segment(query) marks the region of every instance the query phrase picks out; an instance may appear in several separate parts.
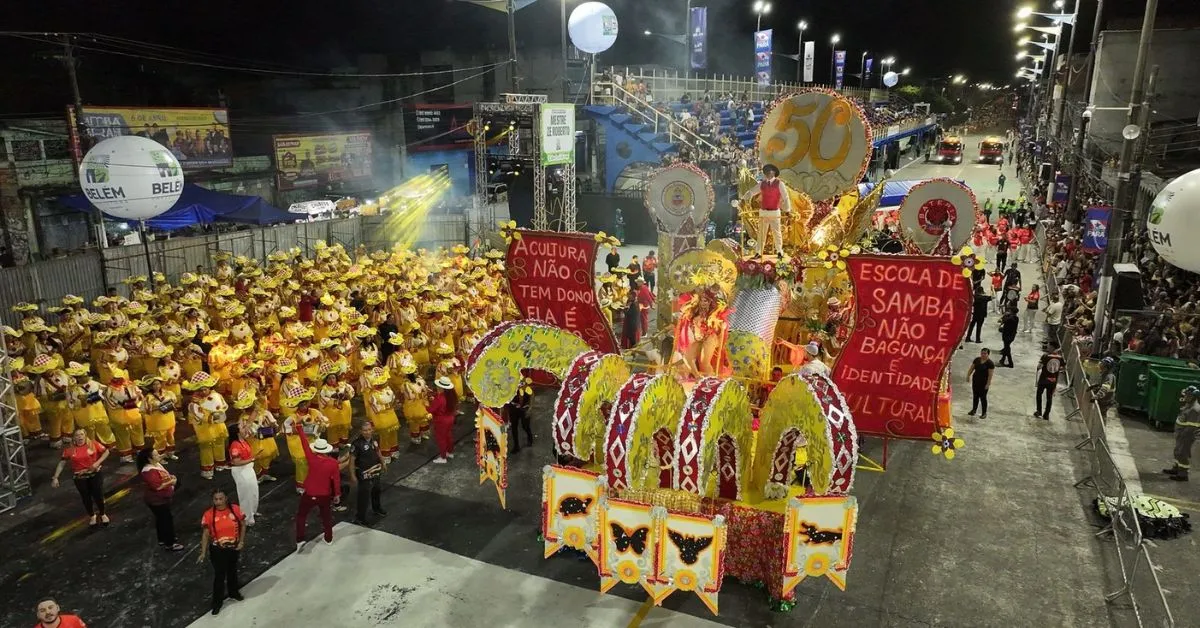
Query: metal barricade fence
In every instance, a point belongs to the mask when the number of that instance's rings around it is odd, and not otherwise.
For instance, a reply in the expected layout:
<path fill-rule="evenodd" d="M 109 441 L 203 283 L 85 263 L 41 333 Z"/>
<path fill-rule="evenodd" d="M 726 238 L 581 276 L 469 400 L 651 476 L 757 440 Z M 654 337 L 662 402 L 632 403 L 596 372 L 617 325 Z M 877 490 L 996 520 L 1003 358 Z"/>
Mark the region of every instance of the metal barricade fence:
<path fill-rule="evenodd" d="M 1068 392 L 1076 408 L 1067 418 L 1080 422 L 1084 427 L 1082 439 L 1074 449 L 1084 452 L 1088 459 L 1088 475 L 1075 483 L 1075 487 L 1093 491 L 1095 499 L 1107 502 L 1110 522 L 1097 533 L 1097 537 L 1111 536 L 1121 574 L 1120 587 L 1104 596 L 1108 602 L 1113 603 L 1127 596 L 1130 609 L 1138 626 L 1176 626 L 1174 619 L 1150 552 L 1151 542 L 1145 538 L 1139 524 L 1133 496 L 1109 449 L 1106 427 L 1106 417 L 1092 395 L 1092 385 L 1077 346 L 1073 341 L 1066 347 L 1065 358 L 1070 381 Z"/>

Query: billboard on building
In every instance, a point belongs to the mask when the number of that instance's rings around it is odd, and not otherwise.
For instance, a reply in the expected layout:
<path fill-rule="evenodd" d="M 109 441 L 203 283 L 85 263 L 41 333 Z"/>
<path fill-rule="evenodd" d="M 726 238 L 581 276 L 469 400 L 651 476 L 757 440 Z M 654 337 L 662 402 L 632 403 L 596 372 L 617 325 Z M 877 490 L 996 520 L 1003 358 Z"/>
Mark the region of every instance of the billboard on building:
<path fill-rule="evenodd" d="M 370 179 L 372 175 L 372 136 L 370 132 L 357 131 L 346 133 L 311 135 L 282 135 L 274 137 L 275 166 L 278 178 L 278 189 L 282 191 L 348 181 Z"/>
<path fill-rule="evenodd" d="M 228 111 L 222 108 L 188 108 L 96 107 L 82 107 L 78 120 L 86 136 L 91 139 L 80 146 L 76 129 L 72 128 L 73 151 L 80 155 L 96 142 L 113 137 L 128 135 L 138 135 L 152 139 L 170 149 L 185 170 L 217 168 L 232 166 L 233 159 Z"/>
<path fill-rule="evenodd" d="M 573 104 L 548 104 L 541 104 L 541 161 L 543 166 L 569 164 L 574 161 L 575 151 L 575 108 Z"/>
<path fill-rule="evenodd" d="M 835 89 L 840 91 L 843 87 L 843 83 L 846 58 L 846 50 L 839 50 L 835 52 Z"/>
<path fill-rule="evenodd" d="M 690 66 L 692 70 L 702 70 L 707 68 L 707 58 L 708 54 L 707 41 L 707 7 L 691 7 L 690 12 L 690 23 L 691 49 Z"/>

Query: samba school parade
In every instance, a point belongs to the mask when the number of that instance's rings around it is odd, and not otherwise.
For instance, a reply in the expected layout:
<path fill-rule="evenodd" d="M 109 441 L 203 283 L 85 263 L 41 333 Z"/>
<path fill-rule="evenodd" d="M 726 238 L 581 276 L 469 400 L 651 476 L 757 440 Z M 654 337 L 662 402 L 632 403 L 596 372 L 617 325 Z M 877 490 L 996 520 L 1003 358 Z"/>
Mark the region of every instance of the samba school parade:
<path fill-rule="evenodd" d="M 0 463 L 0 510 L 6 517 L 3 624 L 61 628 L 96 626 L 666 626 L 1101 625 L 1124 614 L 1114 601 L 1143 595 L 1168 575 L 1188 571 L 1175 553 L 1151 551 L 1190 532 L 1184 493 L 1200 411 L 1200 368 L 1177 337 L 1144 321 L 1189 331 L 1192 304 L 1177 273 L 1154 266 L 1155 312 L 1134 294 L 1129 263 L 1099 288 L 1109 209 L 1093 198 L 1088 227 L 1071 222 L 1067 169 L 1058 170 L 1032 107 L 1059 92 L 1000 88 L 952 74 L 910 79 L 893 57 L 847 56 L 832 30 L 827 85 L 801 20 L 796 54 L 778 52 L 777 27 L 755 28 L 755 75 L 731 80 L 706 76 L 709 7 L 687 6 L 691 74 L 597 64 L 618 40 L 617 11 L 600 2 L 561 3 L 563 76 L 543 78 L 539 57 L 520 58 L 513 14 L 537 1 L 445 3 L 444 15 L 504 14 L 513 58 L 475 68 L 462 57 L 420 72 L 313 73 L 212 55 L 182 58 L 214 73 L 256 70 L 293 114 L 257 117 L 244 104 L 258 88 L 219 85 L 220 108 L 91 107 L 77 89 L 67 122 L 0 120 Z M 1141 263 L 1182 262 L 1179 199 L 1196 198 L 1188 181 L 1170 183 L 1147 215 Z M 170 59 L 187 51 L 98 35 L 64 35 L 65 59 L 126 47 Z M 293 79 L 319 85 L 310 102 L 338 103 L 330 115 L 288 97 Z M 378 81 L 380 104 L 340 95 L 357 81 Z M 1031 9 L 1022 16 L 1051 18 L 1057 38 L 1076 18 Z M 1138 480 L 1142 461 L 1168 466 L 1152 480 Z M 679 43 L 679 37 L 645 29 L 644 42 Z M 274 154 L 249 155 L 261 130 Z M 1135 426 L 1120 411 L 1144 413 L 1153 429 Z M 762 23 L 772 3 L 758 1 L 751 17 Z M 1162 458 L 1127 453 L 1152 442 Z M 511 71 L 509 92 L 492 80 Z"/>

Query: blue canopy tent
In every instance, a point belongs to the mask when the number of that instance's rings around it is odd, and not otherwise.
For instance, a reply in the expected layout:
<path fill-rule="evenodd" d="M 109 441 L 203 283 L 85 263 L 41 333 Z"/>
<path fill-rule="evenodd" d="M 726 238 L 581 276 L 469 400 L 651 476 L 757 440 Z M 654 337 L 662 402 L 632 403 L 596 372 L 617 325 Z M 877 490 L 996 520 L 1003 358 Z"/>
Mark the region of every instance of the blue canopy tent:
<path fill-rule="evenodd" d="M 879 202 L 879 208 L 898 207 L 912 189 L 912 188 L 927 180 L 902 180 L 900 181 L 889 181 L 885 183 L 884 191 Z M 877 184 L 873 183 L 865 183 L 858 186 L 860 196 L 864 196 L 870 193 L 874 189 Z M 965 185 L 965 182 L 961 180 L 956 180 L 956 182 Z"/>
<path fill-rule="evenodd" d="M 229 194 L 210 190 L 191 183 L 185 185 L 179 200 L 172 208 L 147 222 L 147 226 L 155 230 L 169 231 L 199 224 L 209 224 L 215 222 L 227 222 L 257 225 L 267 225 L 298 220 L 298 216 L 271 206 L 262 197 Z M 95 208 L 83 194 L 60 196 L 59 201 L 67 207 L 82 212 L 92 212 Z"/>

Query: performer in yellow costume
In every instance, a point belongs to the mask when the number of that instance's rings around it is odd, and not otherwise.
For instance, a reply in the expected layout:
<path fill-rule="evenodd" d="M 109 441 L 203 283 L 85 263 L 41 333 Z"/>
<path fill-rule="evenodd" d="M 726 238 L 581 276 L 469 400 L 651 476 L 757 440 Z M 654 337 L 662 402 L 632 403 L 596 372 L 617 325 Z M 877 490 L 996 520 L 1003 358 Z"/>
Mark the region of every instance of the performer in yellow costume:
<path fill-rule="evenodd" d="M 461 374 L 461 364 L 455 356 L 453 347 L 445 343 L 438 344 L 436 352 L 439 360 L 435 372 L 436 377 L 448 377 L 453 384 L 455 392 L 461 400 L 463 393 L 463 386 Z"/>
<path fill-rule="evenodd" d="M 352 385 L 339 380 L 341 370 L 336 363 L 325 363 L 329 365 L 322 370 L 329 370 L 323 374 L 325 378 L 318 394 L 320 412 L 329 420 L 329 425 L 326 435 L 326 440 L 338 448 L 349 444 L 349 432 L 351 427 L 352 413 L 350 400 L 355 394 Z"/>
<path fill-rule="evenodd" d="M 35 389 L 35 383 L 23 370 L 25 366 L 23 357 L 11 357 L 10 366 L 12 373 L 12 379 L 16 395 L 16 400 L 22 437 L 28 440 L 49 438 L 43 432 L 40 418 L 41 404 L 37 397 Z"/>
<path fill-rule="evenodd" d="M 77 429 L 84 429 L 88 434 L 89 439 L 98 441 L 107 447 L 115 446 L 116 440 L 111 428 L 105 406 L 104 395 L 106 388 L 91 376 L 89 365 L 76 362 L 69 362 L 65 371 L 75 379 L 69 394 L 71 408 L 74 414 L 75 425 Z"/>
<path fill-rule="evenodd" d="M 281 403 L 285 408 L 290 408 L 294 411 L 284 422 L 283 426 L 286 437 L 288 450 L 295 467 L 295 483 L 297 492 L 303 492 L 303 484 L 308 472 L 307 459 L 299 435 L 299 430 L 303 430 L 311 438 L 328 427 L 328 420 L 319 411 L 311 409 L 309 404 L 316 394 L 316 389 L 297 386 L 283 388 Z"/>
<path fill-rule="evenodd" d="M 239 431 L 250 444 L 254 459 L 255 471 L 260 483 L 275 481 L 275 477 L 269 474 L 270 466 L 279 454 L 276 437 L 279 426 L 271 412 L 267 409 L 265 398 L 255 394 L 251 388 L 245 388 L 235 400 L 233 406 L 242 411 Z"/>
<path fill-rule="evenodd" d="M 370 388 L 364 391 L 364 404 L 368 419 L 372 421 L 380 437 L 380 449 L 381 455 L 397 458 L 399 449 L 398 442 L 399 423 L 395 409 L 396 396 L 388 385 L 390 379 L 387 370 L 382 367 L 375 367 L 366 373 L 365 377 Z"/>
<path fill-rule="evenodd" d="M 144 428 L 139 406 L 142 395 L 136 384 L 128 379 L 128 373 L 122 368 L 110 366 L 109 370 L 111 377 L 105 393 L 105 404 L 110 426 L 115 436 L 117 451 L 123 462 L 132 463 L 134 452 L 144 447 Z"/>
<path fill-rule="evenodd" d="M 141 410 L 144 417 L 146 430 L 153 440 L 154 446 L 162 455 L 176 461 L 175 448 L 176 412 L 182 401 L 164 388 L 162 377 L 155 375 L 147 375 L 138 382 L 145 394 L 141 403 Z"/>
<path fill-rule="evenodd" d="M 405 380 L 400 390 L 402 401 L 402 411 L 408 426 L 411 441 L 415 444 L 429 438 L 431 416 L 428 410 L 431 393 L 425 381 L 417 375 L 417 367 L 415 363 L 410 362 L 402 365 L 402 370 Z"/>
<path fill-rule="evenodd" d="M 212 389 L 218 384 L 214 375 L 201 371 L 183 383 L 183 388 L 192 393 L 191 400 L 188 406 L 188 419 L 195 431 L 200 455 L 201 475 L 204 479 L 212 479 L 216 468 L 220 467 L 228 469 L 226 458 L 226 444 L 228 433 L 225 423 L 228 406 L 223 396 Z"/>
<path fill-rule="evenodd" d="M 37 389 L 42 411 L 47 415 L 48 423 L 47 430 L 51 447 L 58 449 L 65 445 L 69 445 L 70 437 L 74 430 L 73 414 L 68 402 L 68 389 L 72 382 L 71 378 L 62 368 L 62 358 L 57 355 L 48 355 L 43 353 L 36 356 L 31 364 L 26 368 L 27 372 L 39 375 Z"/>

